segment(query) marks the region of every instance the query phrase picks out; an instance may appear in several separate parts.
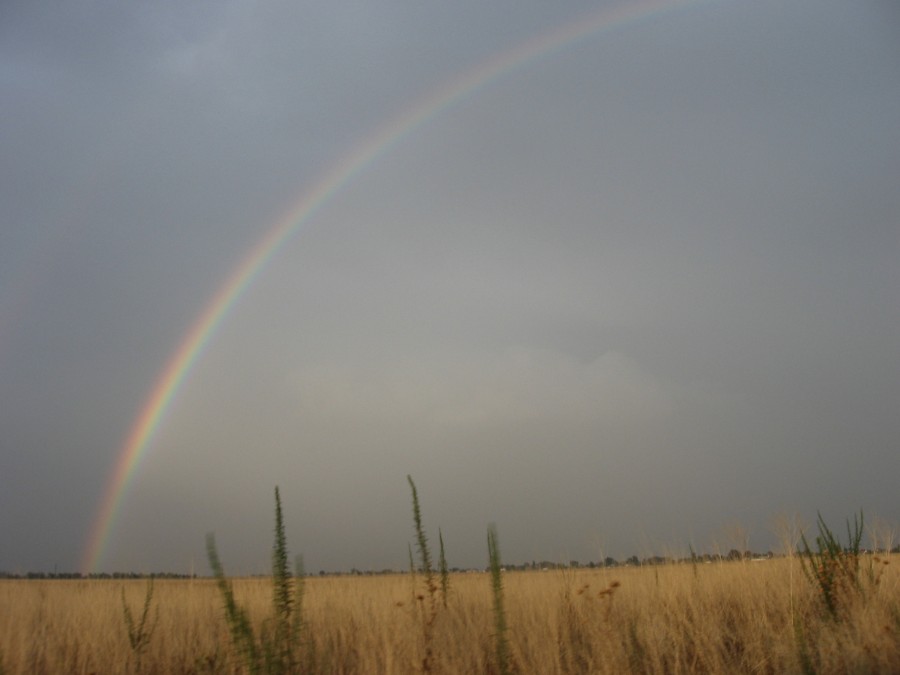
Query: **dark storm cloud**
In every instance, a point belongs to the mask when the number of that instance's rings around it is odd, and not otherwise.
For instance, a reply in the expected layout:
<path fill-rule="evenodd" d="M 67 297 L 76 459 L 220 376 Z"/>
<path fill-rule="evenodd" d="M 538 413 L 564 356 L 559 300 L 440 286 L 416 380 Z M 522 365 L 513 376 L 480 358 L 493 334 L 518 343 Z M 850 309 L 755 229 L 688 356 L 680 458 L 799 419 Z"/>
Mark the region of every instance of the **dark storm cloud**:
<path fill-rule="evenodd" d="M 428 522 L 442 525 L 457 565 L 482 564 L 484 524 L 497 521 L 508 560 L 643 555 L 689 541 L 706 549 L 729 523 L 744 521 L 761 547 L 775 546 L 767 521 L 782 509 L 841 518 L 860 506 L 897 522 L 894 488 L 900 383 L 898 291 L 899 54 L 881 8 L 873 4 L 710 2 L 646 19 L 561 49 L 460 100 L 399 140 L 306 222 L 241 297 L 201 356 L 156 433 L 124 502 L 103 567 L 142 570 L 203 568 L 203 533 L 216 529 L 224 557 L 241 572 L 266 570 L 272 485 L 282 485 L 292 543 L 314 568 L 404 566 L 409 533 L 406 473 L 417 477 Z M 71 3 L 55 7 L 8 2 L 0 12 L 0 145 L 0 397 L 0 530 L 4 541 L 0 569 L 75 568 L 114 460 L 159 374 L 195 319 L 253 244 L 332 166 L 387 121 L 456 74 L 589 11 L 586 5 L 257 4 Z"/>

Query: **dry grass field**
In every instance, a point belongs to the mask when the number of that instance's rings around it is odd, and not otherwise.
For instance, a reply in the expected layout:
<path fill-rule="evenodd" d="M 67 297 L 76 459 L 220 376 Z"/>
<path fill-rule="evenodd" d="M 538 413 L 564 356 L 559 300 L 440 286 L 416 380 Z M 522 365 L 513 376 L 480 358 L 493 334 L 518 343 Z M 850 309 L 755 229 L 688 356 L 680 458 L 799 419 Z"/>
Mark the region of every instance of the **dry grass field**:
<path fill-rule="evenodd" d="M 503 573 L 511 672 L 529 673 L 900 673 L 900 561 L 863 555 L 859 562 L 860 586 L 843 590 L 838 616 L 831 616 L 796 558 L 754 561 Z M 232 644 L 221 596 L 213 580 L 155 580 L 148 623 L 156 622 L 140 663 L 130 644 L 123 609 L 123 596 L 138 622 L 149 582 L 140 580 L 0 580 L 0 655 L 3 673 L 247 673 Z M 436 673 L 500 673 L 495 657 L 493 597 L 490 574 L 451 574 L 446 608 L 438 592 L 434 622 L 425 630 L 429 599 L 421 575 L 414 586 L 410 575 L 315 577 L 306 580 L 302 610 L 301 673 L 421 673 L 427 644 L 432 656 L 427 668 Z M 272 611 L 271 579 L 233 579 L 235 600 L 246 608 L 257 631 Z"/>

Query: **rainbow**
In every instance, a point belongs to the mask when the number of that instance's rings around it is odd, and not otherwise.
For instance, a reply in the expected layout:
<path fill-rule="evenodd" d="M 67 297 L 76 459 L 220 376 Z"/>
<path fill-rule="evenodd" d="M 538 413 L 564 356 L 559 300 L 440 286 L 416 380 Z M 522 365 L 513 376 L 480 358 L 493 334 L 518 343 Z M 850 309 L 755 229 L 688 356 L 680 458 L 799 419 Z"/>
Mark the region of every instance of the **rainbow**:
<path fill-rule="evenodd" d="M 712 0 L 637 0 L 601 10 L 525 42 L 475 67 L 426 95 L 404 112 L 390 120 L 367 140 L 337 163 L 281 218 L 274 224 L 235 269 L 195 321 L 162 372 L 144 403 L 119 453 L 105 488 L 83 552 L 81 571 L 86 574 L 95 571 L 102 560 L 113 531 L 117 514 L 142 458 L 185 379 L 233 306 L 290 237 L 344 187 L 404 137 L 444 110 L 479 91 L 500 77 L 569 46 L 599 33 Z"/>

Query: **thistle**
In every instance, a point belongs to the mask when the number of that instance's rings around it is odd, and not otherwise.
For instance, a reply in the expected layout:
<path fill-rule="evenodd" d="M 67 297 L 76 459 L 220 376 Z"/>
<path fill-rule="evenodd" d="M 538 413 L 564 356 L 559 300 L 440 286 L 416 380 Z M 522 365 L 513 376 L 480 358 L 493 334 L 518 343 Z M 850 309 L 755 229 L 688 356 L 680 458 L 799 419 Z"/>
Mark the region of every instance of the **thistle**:
<path fill-rule="evenodd" d="M 839 618 L 841 604 L 846 601 L 851 591 L 859 589 L 859 562 L 860 544 L 863 532 L 863 512 L 858 517 L 854 516 L 853 530 L 847 520 L 848 548 L 843 548 L 839 540 L 828 527 L 819 513 L 818 524 L 819 535 L 815 539 L 817 550 L 814 554 L 805 536 L 801 535 L 803 550 L 801 559 L 804 571 L 811 582 L 818 587 L 821 598 L 829 614 L 835 619 Z"/>
<path fill-rule="evenodd" d="M 287 673 L 296 672 L 298 668 L 298 652 L 302 622 L 301 613 L 303 594 L 303 567 L 302 558 L 298 557 L 296 561 L 297 581 L 295 586 L 288 565 L 288 556 L 279 488 L 275 487 L 275 528 L 272 555 L 273 601 L 273 615 L 264 625 L 259 638 L 255 633 L 246 610 L 236 604 L 231 583 L 227 579 L 216 549 L 213 533 L 207 534 L 207 551 L 210 564 L 224 603 L 226 618 L 233 643 L 247 671 L 251 673 Z"/>
<path fill-rule="evenodd" d="M 503 675 L 507 675 L 511 672 L 511 660 L 509 652 L 509 645 L 507 635 L 507 623 L 504 603 L 502 577 L 502 570 L 496 525 L 492 524 L 488 526 L 487 537 L 493 599 L 495 626 L 495 656 L 499 672 Z"/>
<path fill-rule="evenodd" d="M 148 583 L 140 618 L 137 622 L 125 600 L 124 587 L 122 591 L 122 602 L 124 619 L 126 626 L 130 646 L 136 658 L 136 670 L 140 673 L 142 657 L 151 639 L 159 619 L 158 606 L 152 623 L 147 624 L 153 597 L 153 581 L 152 576 Z"/>

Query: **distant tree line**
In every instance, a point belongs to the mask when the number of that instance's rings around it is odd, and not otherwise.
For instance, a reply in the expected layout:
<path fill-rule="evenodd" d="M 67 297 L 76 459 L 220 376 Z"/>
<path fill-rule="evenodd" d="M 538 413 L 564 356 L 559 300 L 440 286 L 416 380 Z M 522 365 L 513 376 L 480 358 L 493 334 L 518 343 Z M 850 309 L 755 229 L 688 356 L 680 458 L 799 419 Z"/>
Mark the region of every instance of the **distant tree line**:
<path fill-rule="evenodd" d="M 183 574 L 167 572 L 140 573 L 132 572 L 95 573 L 85 574 L 78 572 L 40 572 L 12 573 L 0 570 L 0 579 L 39 579 L 43 580 L 62 579 L 160 579 L 183 579 L 196 578 L 197 575 Z"/>
<path fill-rule="evenodd" d="M 633 555 L 621 561 L 608 556 L 602 560 L 583 563 L 577 560 L 571 560 L 567 562 L 556 562 L 547 560 L 526 562 L 518 564 L 505 564 L 504 569 L 508 571 L 542 571 L 584 568 L 588 569 L 609 568 L 625 566 L 647 566 L 656 565 L 724 562 L 746 560 L 763 560 L 778 557 L 771 550 L 764 553 L 756 553 L 748 550 L 742 551 L 731 549 L 727 554 L 706 553 L 677 558 L 668 556 L 650 556 L 642 558 Z M 0 579 L 38 579 L 42 580 L 63 579 L 182 579 L 198 578 L 198 575 L 164 572 L 143 573 L 131 572 L 96 573 L 85 574 L 78 572 L 39 572 L 13 573 L 0 570 Z M 353 567 L 349 572 L 320 570 L 317 576 L 372 576 L 408 573 L 408 570 L 383 569 L 379 570 L 361 570 Z M 484 568 L 467 568 L 453 567 L 448 570 L 455 573 L 484 572 Z M 887 550 L 861 550 L 862 553 L 888 553 Z M 900 545 L 896 545 L 889 552 L 895 554 L 900 553 Z M 799 550 L 796 555 L 803 555 Z"/>

